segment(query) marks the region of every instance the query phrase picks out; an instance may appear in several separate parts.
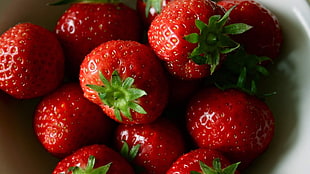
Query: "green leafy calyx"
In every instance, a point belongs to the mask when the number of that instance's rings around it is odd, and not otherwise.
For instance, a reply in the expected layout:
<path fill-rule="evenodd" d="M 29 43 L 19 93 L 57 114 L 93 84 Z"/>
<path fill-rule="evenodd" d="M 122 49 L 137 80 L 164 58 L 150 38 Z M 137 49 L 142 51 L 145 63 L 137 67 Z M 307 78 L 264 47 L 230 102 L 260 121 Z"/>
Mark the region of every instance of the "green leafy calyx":
<path fill-rule="evenodd" d="M 220 55 L 229 53 L 237 49 L 241 45 L 233 40 L 228 36 L 231 35 L 240 34 L 251 29 L 251 26 L 243 23 L 238 23 L 227 25 L 226 24 L 229 18 L 230 13 L 236 6 L 228 10 L 223 16 L 217 15 L 211 16 L 207 24 L 200 20 L 196 20 L 195 23 L 196 27 L 200 30 L 200 33 L 193 33 L 185 36 L 186 40 L 191 43 L 197 43 L 198 45 L 192 52 L 189 56 L 195 63 L 200 65 L 205 64 L 209 64 L 211 68 L 211 74 L 213 73 L 220 61 Z"/>
<path fill-rule="evenodd" d="M 130 148 L 127 142 L 123 140 L 123 145 L 120 151 L 120 154 L 130 162 L 134 169 L 136 173 L 145 173 L 146 171 L 146 170 L 143 166 L 137 165 L 134 161 L 134 160 L 137 156 L 140 148 L 141 146 L 141 144 L 138 144 L 134 145 Z"/>
<path fill-rule="evenodd" d="M 270 58 L 263 56 L 258 56 L 247 53 L 242 46 L 233 53 L 228 55 L 225 60 L 220 70 L 213 74 L 215 81 L 214 83 L 221 89 L 237 88 L 249 94 L 253 95 L 257 95 L 258 93 L 257 89 L 257 85 L 256 85 L 262 76 L 268 76 L 269 72 L 265 66 L 264 63 L 272 61 Z"/>
<path fill-rule="evenodd" d="M 214 166 L 210 167 L 201 161 L 199 161 L 200 167 L 200 168 L 202 172 L 192 171 L 191 170 L 190 174 L 234 174 L 236 172 L 237 168 L 240 163 L 240 162 L 235 163 L 230 165 L 223 169 L 222 168 L 219 157 L 213 160 L 213 165 Z"/>
<path fill-rule="evenodd" d="M 122 1 L 120 0 L 60 0 L 58 1 L 49 3 L 48 5 L 62 5 L 76 3 L 119 3 Z"/>
<path fill-rule="evenodd" d="M 96 168 L 94 168 L 95 164 L 95 157 L 91 155 L 90 157 L 89 155 L 87 166 L 85 168 L 77 167 L 79 166 L 71 167 L 67 170 L 70 172 L 72 172 L 72 174 L 106 174 L 108 171 L 112 163 L 109 163 L 103 166 Z"/>
<path fill-rule="evenodd" d="M 131 110 L 142 114 L 146 114 L 147 112 L 137 103 L 137 99 L 138 99 L 143 96 L 147 95 L 147 93 L 143 90 L 136 88 L 133 87 L 134 81 L 134 79 L 130 77 L 127 77 L 123 82 L 117 71 L 114 71 L 112 74 L 111 81 L 108 81 L 100 71 L 99 73 L 100 79 L 102 82 L 104 86 L 90 85 L 92 84 L 86 85 L 98 93 L 98 95 L 103 103 L 108 106 L 114 109 L 114 113 L 117 120 L 122 121 L 122 117 L 121 114 L 126 117 L 130 120 L 132 120 Z"/>
<path fill-rule="evenodd" d="M 137 155 L 141 145 L 139 144 L 135 145 L 131 148 L 129 148 L 129 146 L 127 142 L 125 141 L 123 141 L 123 145 L 120 152 L 122 156 L 126 158 L 129 162 L 130 160 L 130 162 L 134 160 L 134 159 Z"/>

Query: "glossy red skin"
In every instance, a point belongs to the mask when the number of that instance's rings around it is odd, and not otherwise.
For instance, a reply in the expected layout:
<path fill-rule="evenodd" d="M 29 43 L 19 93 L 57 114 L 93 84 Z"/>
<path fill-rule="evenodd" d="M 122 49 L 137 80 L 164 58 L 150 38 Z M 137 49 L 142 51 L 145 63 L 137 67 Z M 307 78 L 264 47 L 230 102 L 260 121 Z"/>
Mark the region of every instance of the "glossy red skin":
<path fill-rule="evenodd" d="M 185 152 L 185 145 L 184 138 L 180 130 L 171 122 L 165 119 L 160 119 L 156 121 L 149 124 L 145 124 L 133 125 L 123 124 L 119 125 L 116 131 L 116 146 L 119 150 L 122 146 L 124 141 L 128 143 L 129 147 L 133 147 L 135 145 L 140 144 L 140 148 L 138 153 L 133 162 L 136 166 L 146 169 L 139 173 L 142 174 L 162 174 L 166 172 L 169 168 L 172 163 L 181 155 Z"/>
<path fill-rule="evenodd" d="M 124 40 L 131 40 L 140 41 L 142 30 L 140 19 L 136 11 L 121 3 L 73 3 L 59 19 L 55 28 L 56 33 L 63 46 L 67 62 L 66 66 L 71 76 L 78 78 L 79 68 L 80 65 L 85 56 L 93 49 L 102 43 L 111 40 L 115 40 L 119 39 Z"/>
<path fill-rule="evenodd" d="M 210 149 L 206 148 L 198 148 L 186 153 L 181 156 L 172 164 L 170 168 L 166 173 L 167 174 L 189 174 L 191 171 L 202 172 L 200 168 L 199 161 L 200 161 L 213 168 L 213 163 L 212 163 L 214 159 L 219 158 L 221 163 L 222 169 L 232 164 L 223 154 L 215 150 Z M 236 171 L 235 174 L 239 174 L 239 171 Z"/>
<path fill-rule="evenodd" d="M 194 62 L 191 60 L 184 62 L 177 60 L 175 61 L 168 61 L 164 62 L 164 64 L 166 68 L 171 75 L 181 80 L 190 81 L 195 81 L 203 79 L 203 77 L 206 77 L 210 75 L 211 74 L 210 70 L 210 66 L 206 64 L 202 65 L 199 65 Z M 226 55 L 221 55 L 220 58 L 220 64 L 217 66 L 216 71 L 220 67 L 223 61 L 226 57 Z"/>
<path fill-rule="evenodd" d="M 201 78 L 210 75 L 210 67 L 207 65 L 197 65 L 188 58 L 190 54 L 197 45 L 189 42 L 184 39 L 184 36 L 193 33 L 199 33 L 199 31 L 195 24 L 195 20 L 199 19 L 206 23 L 208 23 L 209 18 L 214 15 L 223 15 L 226 11 L 214 2 L 209 0 L 176 0 L 169 3 L 158 16 L 154 19 L 149 28 L 148 35 L 149 44 L 158 56 L 161 59 L 167 62 L 167 64 L 173 64 L 174 68 L 168 68 L 170 73 L 184 79 L 188 79 Z M 179 67 L 186 66 L 186 68 L 181 68 Z"/>
<path fill-rule="evenodd" d="M 119 174 L 123 173 L 130 174 L 134 174 L 134 170 L 133 169 L 126 159 L 124 158 L 117 152 L 105 145 L 100 145 L 94 144 L 96 145 L 85 146 L 63 159 L 57 164 L 52 173 L 53 174 L 58 174 L 62 173 L 67 174 L 72 174 L 72 172 L 67 172 L 69 168 L 69 167 L 78 166 L 85 167 L 87 164 L 88 159 L 91 154 L 95 157 L 95 168 L 106 165 L 111 162 L 110 170 L 106 173 L 109 174 Z"/>
<path fill-rule="evenodd" d="M 231 37 L 239 43 L 243 45 L 248 53 L 260 56 L 266 56 L 274 59 L 278 57 L 280 53 L 282 44 L 282 34 L 278 19 L 272 12 L 260 3 L 252 0 L 222 0 L 217 3 L 222 6 L 226 9 L 230 9 L 232 6 L 237 5 L 235 9 L 231 12 L 230 17 L 230 21 L 233 23 L 245 23 L 252 26 L 253 28 L 246 32 L 242 34 Z"/>
<path fill-rule="evenodd" d="M 112 120 L 103 113 L 100 107 L 84 98 L 83 93 L 78 83 L 70 83 L 64 85 L 51 94 L 44 97 L 40 102 L 35 110 L 34 121 L 33 125 L 36 136 L 46 150 L 53 155 L 57 157 L 62 158 L 70 154 L 83 146 L 98 143 L 108 143 L 111 137 L 111 135 L 116 125 Z"/>
<path fill-rule="evenodd" d="M 63 79 L 64 73 L 64 57 L 62 49 L 55 35 L 55 34 L 40 26 L 29 23 L 20 23 L 9 29 L 1 35 L 0 40 L 0 89 L 12 96 L 19 99 L 26 99 L 39 97 L 47 94 L 59 86 Z"/>
<path fill-rule="evenodd" d="M 222 152 L 229 157 L 232 162 L 236 162 L 241 161 L 241 166 L 243 168 L 250 164 L 253 160 L 264 152 L 272 140 L 274 132 L 274 118 L 272 112 L 264 102 L 255 97 L 235 89 L 229 89 L 224 91 L 216 88 L 208 88 L 198 92 L 191 100 L 187 112 L 187 128 L 190 134 L 198 146 L 214 149 Z"/>
<path fill-rule="evenodd" d="M 186 62 L 175 60 L 177 61 L 170 61 L 164 62 L 166 68 L 174 77 L 179 79 L 182 80 L 198 80 L 209 75 L 210 75 L 210 66 L 206 64 L 203 65 L 199 65 L 197 64 L 191 60 L 185 61 Z"/>
<path fill-rule="evenodd" d="M 114 115 L 114 109 L 109 107 L 102 102 L 95 91 L 86 86 L 88 84 L 103 86 L 103 84 L 100 80 L 99 75 L 100 70 L 109 81 L 114 70 L 116 70 L 120 75 L 121 79 L 125 79 L 129 77 L 135 78 L 134 87 L 146 91 L 147 95 L 143 96 L 137 100 L 137 103 L 143 107 L 147 114 L 141 114 L 137 112 L 131 112 L 133 120 L 123 117 L 122 123 L 140 124 L 141 123 L 150 123 L 159 117 L 162 113 L 167 104 L 168 98 L 168 81 L 162 65 L 150 48 L 137 42 L 131 41 L 124 41 L 119 40 L 115 41 L 111 41 L 104 43 L 92 51 L 84 60 L 81 66 L 80 77 L 80 83 L 84 92 L 84 96 L 101 107 L 106 114 L 113 119 L 119 122 Z"/>
<path fill-rule="evenodd" d="M 146 27 L 148 27 L 154 19 L 158 14 L 154 8 L 155 7 L 151 7 L 149 10 L 148 16 L 146 16 L 146 2 L 145 4 L 144 0 L 137 0 L 137 2 L 136 7 L 143 22 Z M 159 0 L 157 1 L 161 1 L 162 9 L 171 1 L 173 0 Z"/>

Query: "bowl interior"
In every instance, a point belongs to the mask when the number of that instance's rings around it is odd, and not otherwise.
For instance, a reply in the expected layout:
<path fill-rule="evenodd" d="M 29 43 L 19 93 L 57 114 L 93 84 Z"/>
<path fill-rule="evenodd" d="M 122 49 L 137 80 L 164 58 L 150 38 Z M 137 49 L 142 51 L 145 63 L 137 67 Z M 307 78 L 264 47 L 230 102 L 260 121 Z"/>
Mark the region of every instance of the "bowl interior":
<path fill-rule="evenodd" d="M 269 174 L 302 173 L 307 173 L 310 169 L 309 160 L 305 160 L 310 154 L 310 129 L 307 124 L 310 122 L 309 112 L 310 94 L 310 78 L 308 78 L 310 61 L 310 20 L 309 22 L 310 10 L 307 0 L 275 0 L 271 1 L 265 0 L 261 0 L 262 3 L 277 15 L 283 30 L 284 38 L 284 42 L 283 51 L 281 57 L 276 61 L 272 67 L 270 76 L 262 81 L 261 87 L 266 91 L 275 91 L 278 93 L 266 99 L 266 101 L 274 113 L 276 120 L 276 127 L 275 138 L 266 153 L 262 156 L 250 167 L 246 173 L 256 174 L 261 173 Z M 32 127 L 32 115 L 39 99 L 23 100 L 15 99 L 0 91 L 0 159 L 1 163 L 0 168 L 0 173 L 20 174 L 19 172 L 36 174 L 51 173 L 58 160 L 47 153 L 35 138 Z M 43 0 L 14 0 L 6 1 L 0 0 L 0 33 L 20 22 L 31 22 L 52 30 L 56 22 L 67 6 L 47 6 L 46 4 L 51 1 Z M 128 3 L 134 6 L 135 1 L 127 0 Z"/>

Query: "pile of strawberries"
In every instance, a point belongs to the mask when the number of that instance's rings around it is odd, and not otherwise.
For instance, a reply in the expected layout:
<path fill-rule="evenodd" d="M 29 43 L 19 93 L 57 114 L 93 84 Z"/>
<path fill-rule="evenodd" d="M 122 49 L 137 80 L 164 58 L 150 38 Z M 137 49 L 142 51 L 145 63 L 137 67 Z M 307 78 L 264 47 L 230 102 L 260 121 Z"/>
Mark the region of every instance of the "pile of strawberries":
<path fill-rule="evenodd" d="M 135 9 L 131 8 L 121 1 L 98 0 L 84 2 L 68 0 L 61 0 L 50 5 L 71 4 L 59 19 L 53 32 L 31 23 L 20 23 L 4 32 L 0 38 L 0 89 L 18 99 L 42 98 L 35 109 L 33 120 L 34 131 L 43 148 L 60 159 L 52 174 L 77 173 L 94 173 L 125 174 L 137 173 L 152 174 L 241 173 L 268 148 L 274 133 L 274 118 L 272 112 L 262 99 L 266 98 L 257 87 L 257 82 L 268 73 L 269 66 L 280 54 L 282 42 L 282 34 L 277 18 L 270 10 L 253 0 L 221 0 L 217 2 L 208 0 L 137 0 Z"/>

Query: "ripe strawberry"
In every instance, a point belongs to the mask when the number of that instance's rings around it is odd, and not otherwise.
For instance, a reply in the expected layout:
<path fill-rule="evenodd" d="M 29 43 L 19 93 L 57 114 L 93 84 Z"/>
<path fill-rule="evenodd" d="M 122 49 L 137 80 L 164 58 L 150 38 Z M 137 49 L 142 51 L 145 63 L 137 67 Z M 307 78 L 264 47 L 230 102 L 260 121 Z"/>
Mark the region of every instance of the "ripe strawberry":
<path fill-rule="evenodd" d="M 185 150 L 185 144 L 183 136 L 178 128 L 171 122 L 165 119 L 160 119 L 156 121 L 149 124 L 140 124 L 136 125 L 122 124 L 119 125 L 116 131 L 116 145 L 117 149 L 121 149 L 125 141 L 131 148 L 135 146 L 139 145 L 139 149 L 137 155 L 132 161 L 134 164 L 143 169 L 138 173 L 151 174 L 162 174 L 166 172 L 170 166 Z"/>
<path fill-rule="evenodd" d="M 59 19 L 55 28 L 57 35 L 63 46 L 67 62 L 67 66 L 72 76 L 76 78 L 78 77 L 79 69 L 81 63 L 85 56 L 93 49 L 102 43 L 111 40 L 115 40 L 119 39 L 124 40 L 133 40 L 138 41 L 141 36 L 141 22 L 137 12 L 124 4 L 116 0 L 112 2 L 107 0 L 97 0 L 81 2 L 80 0 L 75 1 L 81 3 L 73 3 Z M 63 0 L 55 4 L 72 3 L 72 1 L 67 0 Z"/>
<path fill-rule="evenodd" d="M 165 6 L 172 0 L 137 0 L 136 5 L 137 11 L 138 9 L 139 14 L 142 19 L 144 24 L 148 27 L 156 16 L 160 13 Z"/>
<path fill-rule="evenodd" d="M 27 99 L 42 96 L 52 91 L 59 86 L 63 79 L 64 63 L 64 58 L 61 46 L 54 34 L 46 29 L 34 24 L 28 23 L 21 23 L 14 26 L 1 35 L 0 40 L 0 89 L 14 97 L 20 99 Z"/>
<path fill-rule="evenodd" d="M 188 106 L 187 115 L 186 117 L 188 130 L 194 140 L 199 147 L 205 147 L 218 150 L 228 156 L 232 162 L 237 162 L 241 161 L 242 168 L 246 166 L 262 153 L 266 150 L 272 139 L 274 131 L 274 120 L 272 112 L 264 102 L 254 96 L 248 94 L 235 89 L 221 90 L 217 88 L 207 88 L 197 93 L 191 100 Z"/>
<path fill-rule="evenodd" d="M 233 9 L 230 15 L 230 21 L 233 23 L 245 23 L 252 26 L 252 29 L 244 33 L 239 35 L 233 36 L 233 39 L 244 46 L 247 52 L 259 56 L 266 56 L 272 59 L 274 59 L 279 56 L 282 43 L 282 35 L 280 26 L 277 17 L 270 10 L 265 7 L 260 3 L 256 1 L 250 0 L 222 0 L 217 3 L 222 6 L 226 9 L 230 9 L 231 7 L 236 5 L 236 8 Z"/>
<path fill-rule="evenodd" d="M 134 41 L 126 41 L 117 40 L 104 43 L 92 51 L 84 60 L 81 66 L 80 77 L 80 83 L 84 92 L 84 96 L 93 102 L 99 105 L 108 116 L 119 122 L 126 123 L 148 123 L 153 121 L 160 116 L 167 103 L 168 97 L 168 83 L 163 67 L 150 48 L 144 45 Z M 107 81 L 111 79 L 111 82 Z"/>
<path fill-rule="evenodd" d="M 236 24 L 226 25 L 230 11 L 230 10 L 225 13 L 225 10 L 214 2 L 210 0 L 176 0 L 169 3 L 157 17 L 153 21 L 150 26 L 148 33 L 148 38 L 150 45 L 161 60 L 162 59 L 170 65 L 172 61 L 173 67 L 168 69 L 173 74 L 183 79 L 193 79 L 205 77 L 212 73 L 220 63 L 226 53 L 230 52 L 238 48 L 240 45 L 229 38 L 229 34 L 238 34 L 248 30 L 250 27 L 244 24 Z M 185 66 L 187 68 L 179 68 Z"/>
<path fill-rule="evenodd" d="M 210 70 L 210 66 L 207 64 L 200 65 L 195 63 L 195 62 L 190 60 L 188 61 L 182 62 L 184 61 L 175 60 L 177 61 L 170 61 L 164 62 L 164 64 L 169 73 L 178 78 L 182 80 L 198 80 L 205 76 L 207 76 L 211 73 Z M 220 58 L 223 59 L 224 57 Z"/>
<path fill-rule="evenodd" d="M 34 119 L 34 129 L 38 139 L 46 150 L 55 156 L 62 158 L 70 154 L 83 146 L 98 143 L 108 143 L 110 136 L 114 127 L 114 122 L 107 117 L 98 106 L 92 103 L 85 98 L 84 99 L 83 92 L 77 82 L 64 85 L 51 94 L 43 98 L 36 108 Z"/>
<path fill-rule="evenodd" d="M 87 173 L 110 174 L 134 174 L 133 169 L 127 161 L 117 152 L 105 145 L 99 145 L 95 144 L 95 145 L 86 146 L 81 148 L 69 156 L 61 160 L 54 169 L 53 174 L 71 174 Z M 85 170 L 85 172 L 81 171 Z"/>
<path fill-rule="evenodd" d="M 184 154 L 177 159 L 171 166 L 169 170 L 165 173 L 168 174 L 187 174 L 191 173 L 192 174 L 195 170 L 195 173 L 200 174 L 200 172 L 203 172 L 203 174 L 215 173 L 222 174 L 234 174 L 240 173 L 236 170 L 239 164 L 240 163 L 231 164 L 229 160 L 221 153 L 215 150 L 213 150 L 206 148 L 200 148 L 193 150 Z"/>

